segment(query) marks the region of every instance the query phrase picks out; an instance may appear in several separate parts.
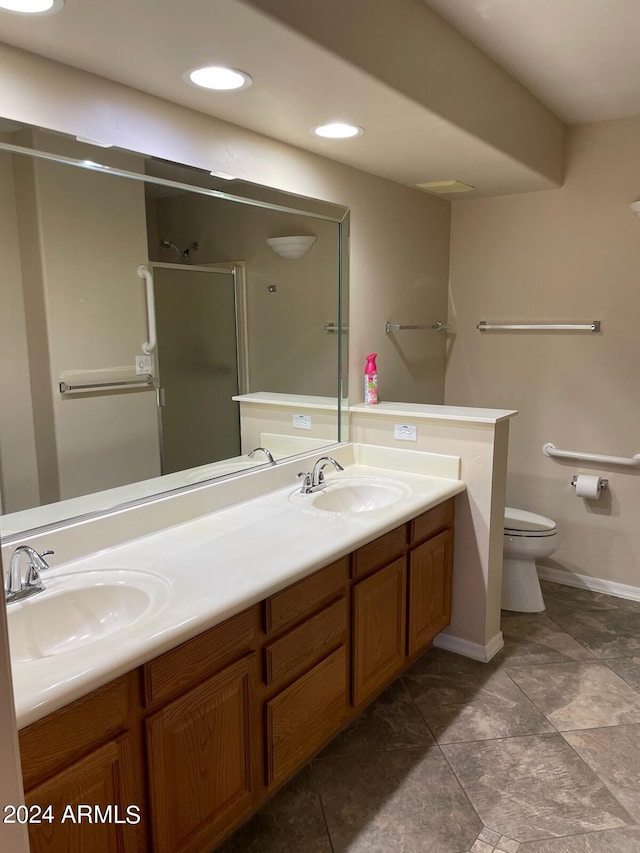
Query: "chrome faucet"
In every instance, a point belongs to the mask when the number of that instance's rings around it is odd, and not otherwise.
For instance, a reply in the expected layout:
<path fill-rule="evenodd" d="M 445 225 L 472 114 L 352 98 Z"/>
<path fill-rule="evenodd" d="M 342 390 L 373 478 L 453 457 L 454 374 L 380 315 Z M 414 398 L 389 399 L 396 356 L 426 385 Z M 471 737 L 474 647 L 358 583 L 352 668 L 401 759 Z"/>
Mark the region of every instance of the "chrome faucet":
<path fill-rule="evenodd" d="M 322 489 L 327 485 L 324 478 L 323 470 L 327 465 L 332 464 L 336 471 L 344 471 L 343 466 L 332 457 L 328 456 L 324 456 L 317 460 L 311 473 L 300 472 L 297 476 L 304 478 L 302 486 L 300 490 L 302 494 L 309 494 Z"/>
<path fill-rule="evenodd" d="M 275 464 L 275 460 L 272 454 L 268 448 L 259 446 L 253 449 L 246 455 L 252 459 L 257 451 L 262 451 L 266 455 L 268 460 L 270 464 Z"/>
<path fill-rule="evenodd" d="M 45 588 L 40 576 L 41 572 L 50 568 L 44 557 L 55 553 L 49 550 L 40 553 L 32 547 L 27 545 L 20 545 L 14 551 L 11 557 L 10 566 L 7 575 L 7 583 L 5 591 L 7 603 L 15 602 L 41 591 Z M 23 553 L 28 559 L 28 564 L 23 583 L 21 571 L 21 560 Z"/>

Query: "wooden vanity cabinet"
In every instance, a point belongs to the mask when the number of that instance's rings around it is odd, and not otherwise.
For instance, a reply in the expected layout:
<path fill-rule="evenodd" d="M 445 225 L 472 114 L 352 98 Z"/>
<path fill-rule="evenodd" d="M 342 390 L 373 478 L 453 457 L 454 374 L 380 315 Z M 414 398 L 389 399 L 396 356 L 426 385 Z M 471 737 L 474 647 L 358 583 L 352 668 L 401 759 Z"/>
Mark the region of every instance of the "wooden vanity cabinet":
<path fill-rule="evenodd" d="M 449 624 L 451 611 L 453 543 L 453 533 L 451 529 L 446 529 L 428 541 L 410 551 L 408 567 L 409 576 L 408 589 L 407 656 L 412 657 L 424 650 L 438 633 Z"/>
<path fill-rule="evenodd" d="M 379 693 L 405 666 L 406 594 L 406 573 L 405 558 L 402 557 L 356 584 L 352 590 L 353 635 L 352 640 L 353 666 L 352 700 L 355 707 L 359 707 Z"/>
<path fill-rule="evenodd" d="M 33 853 L 80 853 L 90 850 L 106 850 L 121 853 L 144 853 L 147 849 L 146 816 L 147 811 L 140 742 L 134 723 L 139 691 L 138 673 L 133 671 L 20 731 L 19 737 L 26 805 L 31 809 L 30 816 L 42 822 L 30 821 L 28 826 L 30 846 Z"/>
<path fill-rule="evenodd" d="M 125 853 L 145 850 L 145 842 L 136 825 L 143 820 L 143 809 L 141 805 L 131 808 L 131 798 L 127 794 L 127 781 L 130 771 L 131 739 L 127 734 L 118 739 L 109 741 L 89 754 L 26 793 L 25 800 L 28 809 L 38 808 L 29 814 L 40 822 L 29 822 L 29 840 L 31 853 L 48 853 L 53 850 L 69 853 L 85 853 L 92 850 Z M 50 824 L 47 819 L 48 813 L 53 818 Z"/>
<path fill-rule="evenodd" d="M 407 654 L 411 659 L 424 650 L 438 633 L 450 623 L 452 588 L 454 501 L 450 500 L 412 520 L 409 524 L 408 581 Z"/>
<path fill-rule="evenodd" d="M 355 716 L 425 648 L 450 619 L 453 542 L 453 503 L 451 499 L 357 550 L 19 732 L 27 805 L 52 808 L 56 821 L 28 826 L 33 853 L 83 853 L 96 850 L 117 853 L 208 853 Z M 98 808 L 112 819 L 59 822 L 64 809 L 82 804 Z"/>
<path fill-rule="evenodd" d="M 405 668 L 410 660 L 426 648 L 433 638 L 450 622 L 453 551 L 454 500 L 449 500 L 373 541 L 354 553 L 352 570 L 352 704 L 357 711 L 373 698 Z"/>
<path fill-rule="evenodd" d="M 348 711 L 349 683 L 349 616 L 347 603 L 350 559 L 345 557 L 267 599 L 264 604 L 264 620 L 266 639 L 264 650 L 264 686 L 265 783 L 271 791 L 287 779 L 330 740 L 346 723 Z"/>
<path fill-rule="evenodd" d="M 192 853 L 209 849 L 226 833 L 252 811 L 259 797 L 259 776 L 261 743 L 258 707 L 258 638 L 260 622 L 260 606 L 256 605 L 142 666 L 145 710 L 144 726 L 151 848 L 156 853 Z"/>
<path fill-rule="evenodd" d="M 256 654 L 250 654 L 185 693 L 145 720 L 152 838 L 154 853 L 186 853 L 204 850 L 231 826 L 251 811 L 255 796 L 257 767 L 254 740 L 256 731 L 255 710 Z"/>

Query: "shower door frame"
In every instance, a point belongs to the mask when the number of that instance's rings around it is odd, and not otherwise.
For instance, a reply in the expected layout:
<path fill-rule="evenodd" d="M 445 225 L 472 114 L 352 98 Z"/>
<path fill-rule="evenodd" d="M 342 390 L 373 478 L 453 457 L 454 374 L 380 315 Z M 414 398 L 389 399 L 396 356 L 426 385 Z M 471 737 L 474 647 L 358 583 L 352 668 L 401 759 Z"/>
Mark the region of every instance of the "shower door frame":
<path fill-rule="evenodd" d="M 149 261 L 148 266 L 153 274 L 154 269 L 166 269 L 178 271 L 190 270 L 194 272 L 231 275 L 233 284 L 234 298 L 234 313 L 236 348 L 236 360 L 238 395 L 249 393 L 250 385 L 246 283 L 245 261 L 221 262 L 201 265 L 172 263 Z M 165 461 L 162 410 L 164 402 L 160 385 L 160 368 L 158 355 L 154 355 L 155 364 L 154 371 L 157 382 L 157 415 L 160 458 L 160 470 L 164 473 Z M 155 310 L 155 286 L 154 288 L 154 312 Z"/>

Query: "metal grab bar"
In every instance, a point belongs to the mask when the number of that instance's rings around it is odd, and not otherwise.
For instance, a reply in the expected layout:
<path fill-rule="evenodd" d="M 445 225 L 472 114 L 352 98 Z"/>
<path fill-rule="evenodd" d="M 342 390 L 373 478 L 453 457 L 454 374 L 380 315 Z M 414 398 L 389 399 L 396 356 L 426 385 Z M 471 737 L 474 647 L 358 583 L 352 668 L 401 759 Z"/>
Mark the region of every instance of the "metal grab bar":
<path fill-rule="evenodd" d="M 65 381 L 59 381 L 59 387 L 60 393 L 63 394 L 103 390 L 115 390 L 129 388 L 152 386 L 156 386 L 156 379 L 150 375 L 142 375 L 137 378 L 117 380 L 119 379 L 90 382 L 72 383 Z"/>
<path fill-rule="evenodd" d="M 411 325 L 393 324 L 386 320 L 385 327 L 385 331 L 388 335 L 393 330 L 432 330 L 438 332 L 450 329 L 451 325 L 438 321 L 431 325 Z"/>
<path fill-rule="evenodd" d="M 543 323 L 532 323 L 528 324 L 522 323 L 507 324 L 497 323 L 491 323 L 483 320 L 478 323 L 476 327 L 479 332 L 495 331 L 587 331 L 597 333 L 601 331 L 601 321 L 592 321 L 591 323 L 581 324 Z"/>
<path fill-rule="evenodd" d="M 148 267 L 144 265 L 140 265 L 137 270 L 138 275 L 145 280 L 146 286 L 146 294 L 147 312 L 149 340 L 142 344 L 142 350 L 147 355 L 151 355 L 155 349 L 157 344 L 155 310 L 154 303 L 153 276 Z"/>
<path fill-rule="evenodd" d="M 545 443 L 542 449 L 545 456 L 572 459 L 588 462 L 617 465 L 628 467 L 640 467 L 640 454 L 637 454 L 632 457 L 623 457 L 563 450 L 558 449 L 551 443 Z"/>

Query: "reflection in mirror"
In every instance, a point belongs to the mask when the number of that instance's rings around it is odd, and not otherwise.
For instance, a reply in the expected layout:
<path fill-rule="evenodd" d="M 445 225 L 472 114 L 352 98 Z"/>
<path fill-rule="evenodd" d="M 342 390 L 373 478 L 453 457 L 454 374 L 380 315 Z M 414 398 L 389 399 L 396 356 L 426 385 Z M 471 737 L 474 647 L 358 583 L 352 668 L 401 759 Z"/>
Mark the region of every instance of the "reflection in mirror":
<path fill-rule="evenodd" d="M 0 238 L 3 248 L 0 385 L 5 403 L 0 410 L 0 494 L 4 537 L 88 513 L 102 512 L 131 501 L 271 462 L 262 453 L 247 455 L 256 445 L 268 446 L 276 460 L 340 440 L 341 355 L 346 337 L 335 331 L 344 318 L 345 209 L 238 182 L 236 199 L 215 189 L 216 181 L 205 173 L 120 150 L 98 151 L 61 135 L 4 124 L 0 140 Z M 309 251 L 294 261 L 275 253 L 266 240 L 287 235 L 316 237 Z M 310 408 L 319 413 L 313 429 L 293 429 L 294 417 Z"/>

